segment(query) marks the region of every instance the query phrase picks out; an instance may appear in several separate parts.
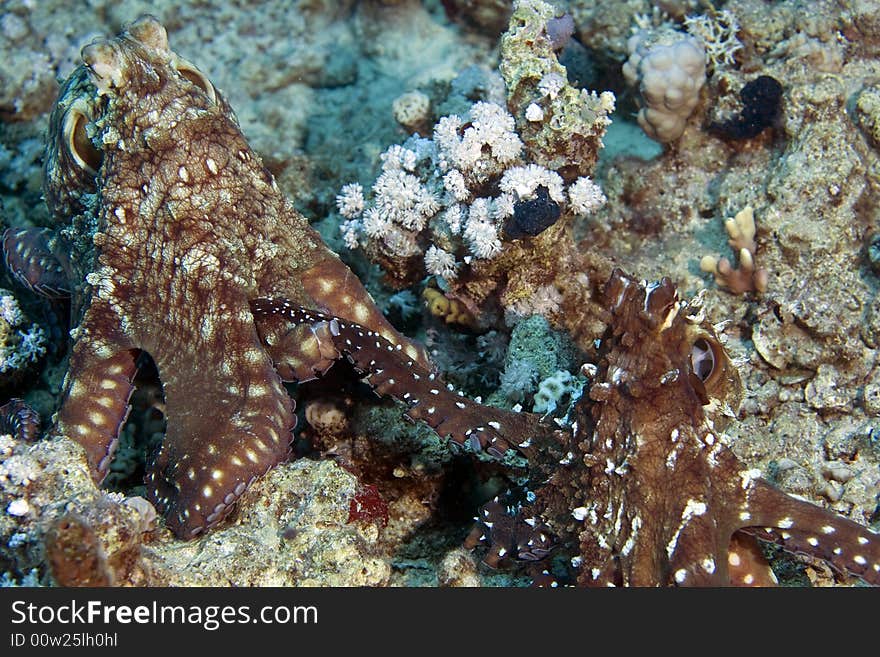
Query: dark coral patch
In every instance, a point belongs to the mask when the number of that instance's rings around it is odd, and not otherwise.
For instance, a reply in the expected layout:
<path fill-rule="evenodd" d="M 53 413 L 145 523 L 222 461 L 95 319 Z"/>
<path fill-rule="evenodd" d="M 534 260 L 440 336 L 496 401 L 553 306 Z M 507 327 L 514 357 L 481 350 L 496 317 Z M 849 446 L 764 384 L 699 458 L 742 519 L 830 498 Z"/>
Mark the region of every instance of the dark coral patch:
<path fill-rule="evenodd" d="M 514 206 L 514 213 L 505 226 L 505 232 L 509 238 L 514 239 L 536 236 L 554 224 L 560 218 L 561 210 L 558 204 L 550 198 L 548 189 L 544 186 L 539 186 L 536 190 L 536 197 L 532 199 L 519 201 Z"/>
<path fill-rule="evenodd" d="M 740 95 L 743 107 L 739 114 L 720 122 L 711 123 L 710 130 L 724 137 L 736 140 L 749 139 L 755 137 L 774 124 L 781 114 L 782 86 L 777 80 L 769 76 L 762 75 L 743 86 Z"/>

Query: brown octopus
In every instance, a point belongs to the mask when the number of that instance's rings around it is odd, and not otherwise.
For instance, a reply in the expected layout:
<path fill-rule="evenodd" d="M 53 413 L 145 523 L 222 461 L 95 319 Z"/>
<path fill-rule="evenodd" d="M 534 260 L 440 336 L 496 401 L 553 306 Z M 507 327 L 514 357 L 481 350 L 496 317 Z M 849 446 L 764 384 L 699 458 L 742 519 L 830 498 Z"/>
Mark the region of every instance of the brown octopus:
<path fill-rule="evenodd" d="M 70 437 L 84 447 L 96 482 L 106 476 L 128 411 L 140 351 L 154 358 L 164 389 L 167 430 L 163 444 L 147 469 L 147 494 L 178 538 L 191 538 L 222 521 L 251 482 L 288 456 L 295 422 L 294 405 L 281 381 L 313 379 L 344 355 L 372 375 L 372 383 L 410 403 L 409 413 L 452 435 L 454 441 L 501 454 L 506 448 L 503 424 L 528 422 L 495 411 L 476 412 L 474 403 L 437 384 L 423 349 L 399 334 L 385 319 L 359 281 L 279 191 L 273 178 L 247 144 L 225 99 L 197 68 L 170 50 L 165 30 L 155 18 L 145 15 L 116 38 L 97 40 L 82 50 L 83 63 L 64 84 L 52 115 L 46 159 L 45 197 L 60 230 L 8 229 L 2 238 L 6 265 L 20 282 L 49 297 L 72 295 L 72 350 L 61 403 L 50 435 Z M 429 401 L 420 405 L 415 391 L 424 392 Z"/>
<path fill-rule="evenodd" d="M 742 391 L 739 376 L 704 316 L 699 297 L 686 304 L 668 279 L 652 283 L 635 281 L 617 268 L 603 288 L 609 328 L 601 344 L 599 366 L 592 374 L 592 384 L 574 408 L 573 436 L 567 441 L 529 449 L 535 490 L 531 504 L 506 507 L 497 499 L 484 506 L 467 544 L 492 543 L 486 561 L 493 566 L 506 556 L 531 561 L 543 560 L 553 546 L 551 535 L 573 537 L 579 555 L 574 558 L 578 584 L 592 586 L 737 585 L 767 585 L 776 582 L 754 537 L 778 543 L 785 550 L 823 559 L 838 571 L 847 572 L 876 585 L 880 584 L 880 537 L 868 529 L 827 510 L 785 494 L 761 478 L 759 471 L 747 469 L 729 448 L 721 428 L 734 413 Z M 545 571 L 541 580 L 548 584 L 554 579 Z"/>

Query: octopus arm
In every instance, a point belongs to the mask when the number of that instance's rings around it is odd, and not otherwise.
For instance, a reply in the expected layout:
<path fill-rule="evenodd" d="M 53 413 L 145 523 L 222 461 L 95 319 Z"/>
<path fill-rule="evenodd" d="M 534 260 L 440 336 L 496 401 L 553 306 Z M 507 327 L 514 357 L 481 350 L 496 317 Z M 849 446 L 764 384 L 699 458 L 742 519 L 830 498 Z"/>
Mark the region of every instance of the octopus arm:
<path fill-rule="evenodd" d="M 301 315 L 298 321 L 290 321 L 288 314 L 296 307 L 286 301 L 276 302 L 258 298 L 251 305 L 260 339 L 275 366 L 277 372 L 284 381 L 305 382 L 313 380 L 325 373 L 342 355 L 335 345 L 330 322 L 319 318 L 317 315 Z"/>
<path fill-rule="evenodd" d="M 692 516 L 680 529 L 666 545 L 666 551 L 670 554 L 669 561 L 671 580 L 677 586 L 723 586 L 730 583 L 728 567 L 728 554 L 730 542 L 730 534 L 725 531 L 719 531 L 714 518 L 708 514 Z"/>
<path fill-rule="evenodd" d="M 301 273 L 299 277 L 307 295 L 316 301 L 314 307 L 327 315 L 344 319 L 376 332 L 395 346 L 399 344 L 404 355 L 415 362 L 424 369 L 432 369 L 424 347 L 400 335 L 379 310 L 359 279 L 336 255 L 324 247 L 326 257 L 310 268 Z"/>
<path fill-rule="evenodd" d="M 249 310 L 237 311 L 248 304 L 241 295 L 223 295 L 224 290 L 217 290 L 217 301 L 206 313 L 202 324 L 186 321 L 178 324 L 176 334 L 171 327 L 163 349 L 153 353 L 164 387 L 167 427 L 165 440 L 149 466 L 146 479 L 148 499 L 162 509 L 168 526 L 179 538 L 190 539 L 219 523 L 232 511 L 235 503 L 254 480 L 288 457 L 295 423 L 294 406 L 259 339 Z M 173 344 L 188 345 L 185 349 L 175 348 Z"/>
<path fill-rule="evenodd" d="M 9 228 L 2 234 L 2 252 L 4 264 L 15 280 L 30 290 L 50 299 L 62 299 L 70 296 L 70 289 L 66 258 L 56 253 L 50 245 L 53 231 L 46 228 Z"/>
<path fill-rule="evenodd" d="M 880 536 L 864 527 L 839 515 L 812 504 L 787 495 L 762 479 L 751 480 L 747 502 L 748 526 L 744 531 L 757 537 L 777 543 L 788 552 L 809 555 L 826 561 L 839 571 L 849 573 L 873 585 L 880 585 Z"/>
<path fill-rule="evenodd" d="M 758 539 L 741 531 L 733 533 L 728 550 L 728 568 L 730 584 L 734 586 L 757 587 L 773 587 L 778 585 L 778 580 L 769 565 L 760 548 Z"/>
<path fill-rule="evenodd" d="M 137 350 L 125 348 L 113 349 L 106 345 L 98 345 L 88 340 L 78 340 L 74 346 L 67 375 L 64 382 L 61 405 L 54 419 L 53 434 L 66 436 L 81 445 L 85 449 L 92 478 L 99 484 L 108 473 L 110 464 L 119 442 L 119 434 L 127 418 L 130 409 L 129 400 L 134 389 L 133 380 L 137 371 Z"/>
<path fill-rule="evenodd" d="M 262 339 L 269 342 L 268 348 L 283 371 L 294 375 L 298 370 L 311 379 L 327 369 L 329 359 L 346 357 L 378 394 L 392 396 L 408 405 L 406 415 L 429 425 L 441 436 L 447 436 L 457 444 L 469 446 L 476 451 L 485 449 L 490 455 L 500 456 L 514 444 L 528 456 L 527 448 L 522 446 L 531 437 L 544 431 L 537 416 L 511 412 L 478 404 L 463 396 L 451 392 L 435 373 L 426 369 L 406 353 L 403 343 L 392 343 L 377 331 L 347 320 L 297 306 L 283 300 L 273 299 L 256 299 L 251 305 Z M 305 336 L 305 341 L 297 343 L 293 336 Z"/>

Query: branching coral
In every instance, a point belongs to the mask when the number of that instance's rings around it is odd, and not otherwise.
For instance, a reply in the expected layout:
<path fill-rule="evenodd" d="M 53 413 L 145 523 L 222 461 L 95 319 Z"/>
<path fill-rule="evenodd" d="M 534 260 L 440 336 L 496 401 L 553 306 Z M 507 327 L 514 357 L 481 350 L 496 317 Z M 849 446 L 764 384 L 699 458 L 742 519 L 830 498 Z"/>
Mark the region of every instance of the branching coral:
<path fill-rule="evenodd" d="M 337 197 L 337 208 L 345 220 L 341 228 L 347 246 L 361 245 L 397 281 L 412 282 L 429 274 L 451 282 L 474 260 L 492 260 L 514 239 L 534 237 L 553 225 L 563 213 L 570 217 L 589 214 L 606 201 L 603 192 L 588 176 L 578 177 L 568 187 L 558 173 L 524 158 L 524 145 L 517 131 L 514 119 L 502 106 L 481 100 L 473 104 L 465 116 L 451 115 L 441 118 L 433 130 L 432 140 L 413 136 L 402 145 L 393 145 L 382 154 L 382 171 L 366 195 L 358 182 L 344 186 Z"/>
<path fill-rule="evenodd" d="M 763 293 L 767 288 L 769 275 L 766 269 L 757 267 L 755 260 L 757 245 L 755 241 L 756 228 L 752 206 L 747 206 L 733 217 L 726 219 L 725 227 L 730 239 L 727 241 L 739 258 L 740 266 L 735 269 L 726 257 L 717 258 L 711 255 L 704 256 L 700 262 L 700 268 L 704 271 L 713 274 L 718 285 L 736 294 L 751 292 Z"/>
<path fill-rule="evenodd" d="M 740 28 L 735 14 L 729 8 L 719 11 L 713 10 L 706 14 L 691 15 L 684 18 L 684 26 L 688 33 L 699 40 L 705 49 L 708 65 L 712 70 L 731 65 L 735 62 L 734 54 L 744 48 L 737 35 Z"/>

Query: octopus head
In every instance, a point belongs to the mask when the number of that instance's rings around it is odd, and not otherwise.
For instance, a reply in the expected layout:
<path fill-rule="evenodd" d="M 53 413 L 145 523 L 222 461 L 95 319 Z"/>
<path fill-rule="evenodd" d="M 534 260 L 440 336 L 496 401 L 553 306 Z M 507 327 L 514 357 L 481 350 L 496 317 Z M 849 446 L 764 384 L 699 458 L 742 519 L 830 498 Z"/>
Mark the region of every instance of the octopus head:
<path fill-rule="evenodd" d="M 201 91 L 212 104 L 217 100 L 216 90 L 205 75 L 191 63 L 170 50 L 166 29 L 153 16 L 144 15 L 129 25 L 123 33 L 114 38 L 98 38 L 83 49 L 81 55 L 84 64 L 99 95 L 123 94 L 127 89 L 134 89 L 137 96 L 143 94 L 143 86 L 159 86 L 184 79 Z"/>
<path fill-rule="evenodd" d="M 44 191 L 51 212 L 58 218 L 67 217 L 89 208 L 89 196 L 95 194 L 107 151 L 116 148 L 124 151 L 127 139 L 147 140 L 151 127 L 162 121 L 171 122 L 190 113 L 218 113 L 235 122 L 233 111 L 205 75 L 196 67 L 170 49 L 165 28 L 153 17 L 147 15 L 136 20 L 117 37 L 97 39 L 82 49 L 82 63 L 63 84 L 50 119 L 50 135 L 45 163 Z"/>
<path fill-rule="evenodd" d="M 700 295 L 688 302 L 681 299 L 673 283 L 667 277 L 655 282 L 637 281 L 616 268 L 605 287 L 606 302 L 611 311 L 612 347 L 607 356 L 609 364 L 609 381 L 625 395 L 648 398 L 673 394 L 680 400 L 682 394 L 696 406 L 710 406 L 726 410 L 737 407 L 741 393 L 741 383 L 737 372 L 711 325 L 706 320 Z"/>

